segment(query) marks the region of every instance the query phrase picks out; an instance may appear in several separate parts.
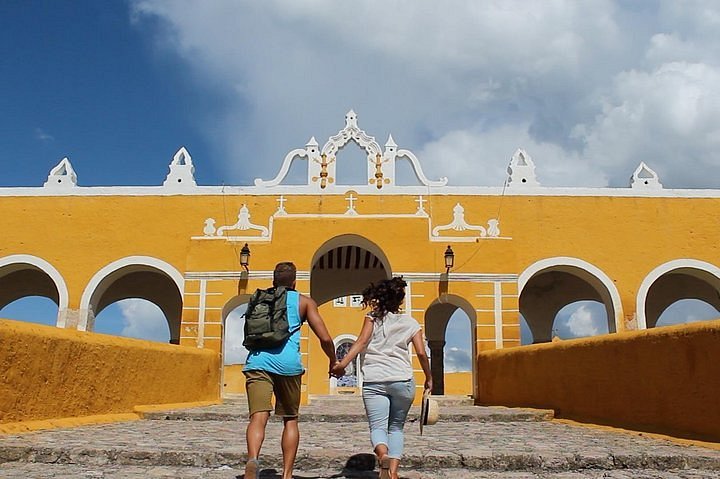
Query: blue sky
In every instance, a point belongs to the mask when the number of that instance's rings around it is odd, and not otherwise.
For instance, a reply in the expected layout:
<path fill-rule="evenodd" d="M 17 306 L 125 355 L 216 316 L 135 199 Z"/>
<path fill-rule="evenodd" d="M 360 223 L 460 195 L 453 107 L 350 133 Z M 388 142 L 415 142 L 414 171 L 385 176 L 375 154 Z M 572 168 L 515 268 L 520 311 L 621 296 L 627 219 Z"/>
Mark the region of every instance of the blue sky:
<path fill-rule="evenodd" d="M 625 186 L 640 160 L 647 162 L 666 187 L 719 188 L 720 179 L 720 4 L 712 0 L 627 2 L 613 0 L 536 2 L 517 1 L 495 2 L 457 1 L 451 6 L 430 0 L 390 3 L 370 0 L 351 4 L 329 0 L 302 2 L 223 0 L 154 0 L 118 1 L 0 1 L 0 130 L 1 186 L 40 186 L 58 160 L 69 156 L 81 185 L 160 185 L 177 148 L 185 145 L 194 159 L 198 184 L 250 184 L 255 177 L 273 178 L 285 154 L 314 136 L 321 142 L 342 127 L 345 111 L 356 109 L 361 127 L 383 142 L 391 132 L 399 146 L 417 153 L 429 177 L 449 176 L 450 184 L 503 185 L 508 158 L 520 146 L 534 158 L 540 183 L 549 186 Z M 113 305 L 106 314 L 116 317 L 114 331 L 133 331 L 132 315 L 152 315 L 152 306 Z M 600 321 L 589 304 L 579 313 L 569 311 L 557 329 L 565 334 L 588 317 Z"/>

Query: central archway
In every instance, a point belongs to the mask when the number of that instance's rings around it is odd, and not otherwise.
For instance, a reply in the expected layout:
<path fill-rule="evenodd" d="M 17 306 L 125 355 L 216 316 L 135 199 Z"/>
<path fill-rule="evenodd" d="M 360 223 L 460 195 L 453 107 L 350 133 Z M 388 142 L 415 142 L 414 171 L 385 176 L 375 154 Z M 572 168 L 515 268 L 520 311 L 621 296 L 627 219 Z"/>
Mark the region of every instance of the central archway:
<path fill-rule="evenodd" d="M 371 283 L 390 278 L 392 273 L 389 261 L 379 246 L 362 236 L 351 234 L 345 234 L 333 238 L 322 245 L 315 254 L 311 263 L 310 288 L 310 294 L 319 305 L 348 294 L 358 294 Z"/>
<path fill-rule="evenodd" d="M 313 256 L 310 271 L 310 295 L 318 303 L 323 319 L 339 353 L 346 351 L 355 340 L 362 325 L 364 313 L 361 308 L 361 292 L 371 283 L 391 278 L 392 271 L 387 257 L 379 246 L 366 238 L 352 234 L 345 234 L 333 238 L 321 245 Z M 345 377 L 339 380 L 329 379 L 325 370 L 319 374 L 309 371 L 308 381 L 314 391 L 324 391 L 328 394 L 358 394 L 363 379 L 356 369 L 349 368 Z M 312 357 L 324 355 L 316 338 L 311 334 L 308 354 Z"/>

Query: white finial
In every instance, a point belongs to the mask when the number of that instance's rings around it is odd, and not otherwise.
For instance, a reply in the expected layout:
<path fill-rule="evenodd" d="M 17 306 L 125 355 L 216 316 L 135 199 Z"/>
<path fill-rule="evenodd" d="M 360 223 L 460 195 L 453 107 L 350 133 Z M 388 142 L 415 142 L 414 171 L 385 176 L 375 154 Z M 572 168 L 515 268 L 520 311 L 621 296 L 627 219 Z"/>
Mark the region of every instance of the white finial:
<path fill-rule="evenodd" d="M 662 189 L 663 187 L 659 180 L 657 173 L 641 161 L 639 165 L 633 174 L 630 180 L 630 187 L 638 189 Z"/>
<path fill-rule="evenodd" d="M 179 148 L 169 166 L 170 170 L 163 184 L 164 187 L 180 188 L 195 187 L 196 183 L 194 176 L 194 167 L 191 156 L 184 146 Z"/>
<path fill-rule="evenodd" d="M 532 159 L 524 149 L 518 149 L 513 155 L 507 170 L 509 175 L 508 184 L 509 187 L 527 186 L 539 186 L 535 172 L 535 165 Z"/>
<path fill-rule="evenodd" d="M 390 148 L 396 148 L 397 146 L 391 134 L 390 133 L 387 141 L 385 145 L 385 147 Z"/>
<path fill-rule="evenodd" d="M 68 158 L 65 157 L 51 170 L 47 179 L 43 186 L 47 188 L 71 188 L 77 186 L 77 176 Z"/>

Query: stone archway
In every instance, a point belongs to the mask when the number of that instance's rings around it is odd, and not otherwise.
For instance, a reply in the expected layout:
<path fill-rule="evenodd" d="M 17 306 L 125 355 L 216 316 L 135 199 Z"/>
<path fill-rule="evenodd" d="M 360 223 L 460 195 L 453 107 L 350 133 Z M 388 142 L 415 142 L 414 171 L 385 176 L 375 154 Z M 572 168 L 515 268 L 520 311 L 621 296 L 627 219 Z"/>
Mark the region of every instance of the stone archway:
<path fill-rule="evenodd" d="M 352 233 L 335 237 L 323 244 L 316 252 L 311 263 L 310 286 L 310 295 L 319 305 L 348 294 L 358 294 L 371 283 L 390 278 L 392 273 L 390 263 L 380 247 L 364 237 Z"/>
<path fill-rule="evenodd" d="M 530 328 L 535 343 L 551 341 L 553 324 L 557 313 L 566 305 L 580 301 L 596 301 L 603 304 L 607 313 L 608 331 L 612 333 L 621 329 L 622 308 L 619 295 L 613 282 L 604 272 L 589 263 L 576 258 L 558 257 L 536 262 L 525 270 L 518 279 L 519 301 L 519 310 Z"/>
<path fill-rule="evenodd" d="M 92 331 L 94 326 L 94 319 L 103 309 L 111 304 L 124 299 L 137 298 L 146 300 L 158 306 L 167 320 L 170 332 L 170 343 L 179 345 L 182 308 L 182 298 L 184 283 L 182 276 L 174 267 L 163 261 L 155 258 L 137 256 L 124 258 L 107 265 L 95 274 L 88 284 L 81 298 L 81 317 L 77 329 Z"/>
<path fill-rule="evenodd" d="M 462 310 L 470 321 L 472 377 L 472 391 L 475 391 L 475 373 L 476 365 L 474 359 L 477 353 L 476 340 L 476 333 L 477 317 L 475 309 L 467 300 L 459 296 L 450 294 L 443 294 L 441 297 L 432 302 L 426 310 L 424 319 L 426 340 L 430 349 L 431 367 L 433 382 L 433 395 L 445 395 L 445 363 L 446 331 L 450 319 L 458 309 Z"/>
<path fill-rule="evenodd" d="M 58 306 L 58 311 L 56 323 L 57 327 L 64 327 L 67 313 L 68 301 L 68 291 L 64 280 L 58 271 L 47 261 L 32 255 L 13 255 L 0 258 L 0 309 L 19 299 L 30 296 L 38 296 L 50 299 Z"/>
<path fill-rule="evenodd" d="M 681 259 L 666 263 L 656 268 L 647 275 L 638 291 L 637 306 L 638 327 L 642 329 L 655 327 L 660 316 L 670 305 L 682 299 L 695 299 L 704 301 L 720 312 L 720 268 L 709 263 L 690 259 Z"/>

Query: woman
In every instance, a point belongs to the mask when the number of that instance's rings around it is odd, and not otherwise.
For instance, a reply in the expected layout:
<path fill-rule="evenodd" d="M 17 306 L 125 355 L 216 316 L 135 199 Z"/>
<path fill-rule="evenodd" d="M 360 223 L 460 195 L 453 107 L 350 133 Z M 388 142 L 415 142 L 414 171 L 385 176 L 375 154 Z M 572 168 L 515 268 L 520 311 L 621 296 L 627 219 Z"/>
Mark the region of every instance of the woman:
<path fill-rule="evenodd" d="M 372 444 L 380 464 L 380 479 L 397 479 L 399 465 L 404 443 L 403 429 L 408 412 L 416 393 L 409 347 L 411 342 L 425 374 L 425 390 L 432 390 L 430 366 L 426 352 L 421 327 L 409 314 L 399 312 L 404 299 L 406 283 L 400 276 L 370 286 L 364 290 L 362 306 L 371 309 L 366 316 L 359 336 L 347 354 L 331 371 L 337 377 L 360 353 L 363 378 L 362 394 L 369 424 Z"/>

